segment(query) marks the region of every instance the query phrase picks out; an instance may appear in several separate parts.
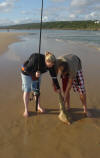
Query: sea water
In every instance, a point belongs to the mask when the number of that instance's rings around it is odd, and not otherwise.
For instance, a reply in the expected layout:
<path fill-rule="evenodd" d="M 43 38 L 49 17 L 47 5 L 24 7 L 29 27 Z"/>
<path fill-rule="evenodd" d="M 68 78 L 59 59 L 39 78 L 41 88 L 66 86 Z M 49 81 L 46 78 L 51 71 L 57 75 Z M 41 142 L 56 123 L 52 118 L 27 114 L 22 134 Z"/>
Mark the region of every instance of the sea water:
<path fill-rule="evenodd" d="M 49 38 L 53 38 L 61 40 L 75 41 L 88 43 L 95 44 L 100 44 L 100 31 L 92 31 L 76 30 L 52 30 L 46 29 L 48 30 L 43 30 L 42 32 L 45 37 Z M 9 30 L 12 32 L 27 32 L 33 34 L 31 33 L 36 34 L 39 36 L 39 30 L 35 29 L 36 30 Z M 6 30 L 0 30 L 1 33 L 3 31 L 6 32 Z"/>

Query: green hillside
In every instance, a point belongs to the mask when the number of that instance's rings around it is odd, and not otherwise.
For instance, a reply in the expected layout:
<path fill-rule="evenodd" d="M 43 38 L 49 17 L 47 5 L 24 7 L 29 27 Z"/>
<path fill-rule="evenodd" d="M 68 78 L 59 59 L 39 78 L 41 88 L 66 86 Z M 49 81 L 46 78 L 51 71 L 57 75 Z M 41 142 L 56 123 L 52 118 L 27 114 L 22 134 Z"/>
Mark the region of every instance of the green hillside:
<path fill-rule="evenodd" d="M 76 29 L 85 30 L 100 30 L 100 23 L 95 23 L 95 21 L 58 21 L 54 22 L 44 22 L 43 25 L 43 29 L 65 29 L 78 30 Z M 39 29 L 40 25 L 40 23 L 31 23 L 27 24 L 23 24 L 11 26 L 0 27 L 2 29 Z"/>

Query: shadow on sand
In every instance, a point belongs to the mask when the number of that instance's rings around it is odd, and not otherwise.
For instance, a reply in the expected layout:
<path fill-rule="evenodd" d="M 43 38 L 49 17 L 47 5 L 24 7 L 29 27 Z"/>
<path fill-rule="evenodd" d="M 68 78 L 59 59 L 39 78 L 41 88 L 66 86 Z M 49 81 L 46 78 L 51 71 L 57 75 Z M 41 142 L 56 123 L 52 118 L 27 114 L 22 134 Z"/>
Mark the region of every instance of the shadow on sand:
<path fill-rule="evenodd" d="M 78 121 L 83 119 L 87 117 L 86 116 L 83 112 L 83 109 L 81 108 L 71 108 L 70 111 L 72 118 L 73 121 L 72 122 Z M 91 114 L 91 118 L 99 118 L 100 120 L 100 109 L 89 109 L 89 111 Z"/>
<path fill-rule="evenodd" d="M 45 112 L 43 113 L 33 111 L 35 112 L 31 111 L 29 111 L 29 115 L 30 117 L 38 115 L 58 115 L 59 113 L 59 109 L 45 109 Z"/>
<path fill-rule="evenodd" d="M 75 123 L 73 122 L 81 120 L 87 117 L 85 115 L 83 112 L 83 109 L 81 108 L 71 108 L 70 111 L 71 117 L 72 115 L 72 121 L 73 119 L 72 123 Z M 29 112 L 29 116 L 32 117 L 38 115 L 59 115 L 59 109 L 45 109 L 45 112 L 43 113 L 38 113 L 31 111 Z M 99 118 L 100 120 L 100 109 L 89 109 L 90 112 L 92 116 L 90 117 L 93 118 Z"/>

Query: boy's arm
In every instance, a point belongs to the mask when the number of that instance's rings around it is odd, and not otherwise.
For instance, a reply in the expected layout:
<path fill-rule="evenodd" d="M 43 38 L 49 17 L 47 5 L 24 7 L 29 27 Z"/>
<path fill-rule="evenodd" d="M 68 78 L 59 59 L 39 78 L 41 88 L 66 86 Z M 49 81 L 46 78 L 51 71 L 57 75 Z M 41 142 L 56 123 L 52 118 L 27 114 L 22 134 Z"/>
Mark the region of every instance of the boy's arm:
<path fill-rule="evenodd" d="M 57 74 L 54 66 L 53 68 L 49 68 L 49 72 L 52 79 L 54 85 L 57 90 L 60 89 L 59 83 L 57 78 Z"/>
<path fill-rule="evenodd" d="M 25 72 L 26 72 L 30 75 L 34 75 L 34 71 L 33 67 L 34 69 L 35 60 L 35 56 L 34 55 L 30 56 L 30 58 L 28 59 L 28 63 L 24 65 Z"/>

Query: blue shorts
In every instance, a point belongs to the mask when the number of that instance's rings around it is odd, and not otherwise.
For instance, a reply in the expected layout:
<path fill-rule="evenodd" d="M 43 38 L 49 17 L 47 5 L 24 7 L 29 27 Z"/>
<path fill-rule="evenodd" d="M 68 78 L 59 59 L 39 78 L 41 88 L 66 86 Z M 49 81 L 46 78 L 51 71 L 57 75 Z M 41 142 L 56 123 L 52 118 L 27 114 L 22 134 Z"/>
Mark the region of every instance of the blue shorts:
<path fill-rule="evenodd" d="M 34 91 L 34 93 L 37 93 L 37 85 L 38 81 L 37 80 L 33 81 L 31 76 L 25 75 L 21 73 L 22 83 L 22 90 L 25 92 L 29 92 Z M 39 79 L 39 89 L 40 87 L 40 80 L 42 79 Z"/>

